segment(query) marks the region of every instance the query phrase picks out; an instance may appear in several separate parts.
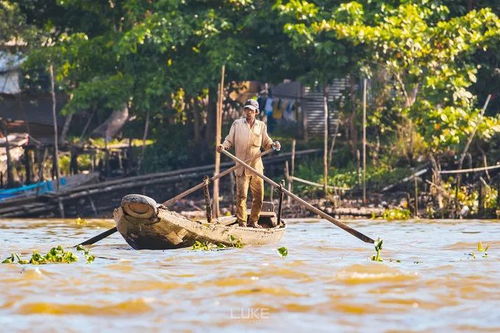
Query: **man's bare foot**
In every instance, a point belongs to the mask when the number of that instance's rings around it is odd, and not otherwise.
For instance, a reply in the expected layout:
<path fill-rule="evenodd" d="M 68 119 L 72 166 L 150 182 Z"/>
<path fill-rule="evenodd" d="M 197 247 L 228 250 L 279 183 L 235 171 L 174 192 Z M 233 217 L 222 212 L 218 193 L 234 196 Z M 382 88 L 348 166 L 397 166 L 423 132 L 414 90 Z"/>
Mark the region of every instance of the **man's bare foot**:
<path fill-rule="evenodd" d="M 256 222 L 250 222 L 249 225 L 249 227 L 256 228 L 262 228 L 262 226 L 261 226 Z"/>

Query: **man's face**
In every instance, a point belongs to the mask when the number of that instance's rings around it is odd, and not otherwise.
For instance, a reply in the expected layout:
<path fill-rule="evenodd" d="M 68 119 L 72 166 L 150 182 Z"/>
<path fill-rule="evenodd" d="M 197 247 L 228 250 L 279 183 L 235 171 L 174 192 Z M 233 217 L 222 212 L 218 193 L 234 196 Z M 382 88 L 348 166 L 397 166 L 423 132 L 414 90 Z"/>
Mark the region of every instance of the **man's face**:
<path fill-rule="evenodd" d="M 255 119 L 257 112 L 254 110 L 249 108 L 245 108 L 244 111 L 247 122 L 253 122 Z"/>

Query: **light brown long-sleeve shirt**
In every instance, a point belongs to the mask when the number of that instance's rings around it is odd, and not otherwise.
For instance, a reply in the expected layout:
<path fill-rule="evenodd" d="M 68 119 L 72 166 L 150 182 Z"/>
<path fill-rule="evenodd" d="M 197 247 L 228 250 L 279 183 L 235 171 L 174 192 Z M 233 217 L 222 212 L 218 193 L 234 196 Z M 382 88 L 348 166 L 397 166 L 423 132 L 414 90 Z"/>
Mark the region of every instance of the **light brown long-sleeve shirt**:
<path fill-rule="evenodd" d="M 273 141 L 269 136 L 267 132 L 267 127 L 265 123 L 256 119 L 252 127 L 247 122 L 245 118 L 241 118 L 234 121 L 228 134 L 223 143 L 225 150 L 235 146 L 235 156 L 244 161 L 252 160 L 260 151 L 262 147 L 264 150 L 271 149 Z M 262 159 L 259 158 L 249 165 L 253 167 L 258 171 L 262 173 L 263 171 L 263 166 Z M 243 167 L 239 167 L 235 172 L 237 176 L 251 173 Z"/>

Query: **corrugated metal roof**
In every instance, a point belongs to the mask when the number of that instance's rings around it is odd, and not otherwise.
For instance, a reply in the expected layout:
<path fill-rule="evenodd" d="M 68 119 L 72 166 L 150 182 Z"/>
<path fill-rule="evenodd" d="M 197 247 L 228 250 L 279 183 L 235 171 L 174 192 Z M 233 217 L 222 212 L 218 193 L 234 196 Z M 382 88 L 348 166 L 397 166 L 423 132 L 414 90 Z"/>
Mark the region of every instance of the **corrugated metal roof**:
<path fill-rule="evenodd" d="M 323 135 L 324 131 L 324 118 L 323 91 L 319 88 L 315 89 L 310 87 L 304 87 L 303 111 L 307 122 L 306 129 L 308 136 L 314 136 Z M 335 79 L 328 87 L 328 100 L 329 104 L 342 95 L 342 91 L 348 86 L 348 78 L 343 78 L 341 79 Z M 330 108 L 329 110 L 328 125 L 328 129 L 329 133 L 333 133 L 338 121 L 338 110 Z"/>

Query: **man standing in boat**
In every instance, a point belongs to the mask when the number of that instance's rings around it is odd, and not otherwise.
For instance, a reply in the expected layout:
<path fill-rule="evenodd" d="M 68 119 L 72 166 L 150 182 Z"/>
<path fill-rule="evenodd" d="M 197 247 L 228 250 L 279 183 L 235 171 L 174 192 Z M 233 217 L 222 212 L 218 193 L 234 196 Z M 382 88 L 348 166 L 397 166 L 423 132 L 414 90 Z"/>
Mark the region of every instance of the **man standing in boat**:
<path fill-rule="evenodd" d="M 276 150 L 280 150 L 280 143 L 271 139 L 267 132 L 267 127 L 265 123 L 255 118 L 259 112 L 259 106 L 257 101 L 250 99 L 244 104 L 244 117 L 234 121 L 228 134 L 223 143 L 217 146 L 217 151 L 227 150 L 234 146 L 236 157 L 247 162 L 259 172 L 263 174 L 263 164 L 261 157 L 250 163 L 259 153 L 262 147 L 265 150 L 272 148 Z M 262 179 L 243 167 L 241 167 L 235 170 L 236 178 L 237 195 L 236 202 L 236 215 L 239 226 L 246 226 L 247 216 L 246 205 L 248 190 L 250 188 L 252 195 L 252 204 L 249 222 L 250 227 L 260 228 L 257 222 L 261 211 L 264 197 L 264 184 Z"/>

